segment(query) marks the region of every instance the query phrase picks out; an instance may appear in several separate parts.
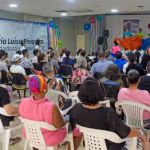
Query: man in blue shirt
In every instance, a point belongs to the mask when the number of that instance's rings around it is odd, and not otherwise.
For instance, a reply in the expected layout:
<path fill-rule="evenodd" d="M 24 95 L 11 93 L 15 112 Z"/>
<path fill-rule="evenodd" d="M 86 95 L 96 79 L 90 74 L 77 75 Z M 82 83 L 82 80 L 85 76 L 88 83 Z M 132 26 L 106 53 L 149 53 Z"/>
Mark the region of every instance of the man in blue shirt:
<path fill-rule="evenodd" d="M 102 51 L 100 52 L 99 53 L 99 61 L 97 63 L 93 64 L 92 68 L 91 69 L 91 73 L 94 77 L 95 73 L 99 73 L 104 74 L 109 65 L 113 64 L 113 62 L 109 60 L 108 61 L 105 57 L 105 53 Z"/>
<path fill-rule="evenodd" d="M 125 65 L 127 61 L 126 60 L 122 58 L 122 53 L 120 51 L 116 53 L 116 61 L 115 59 L 114 64 L 116 64 L 121 71 L 123 71 L 123 66 Z"/>

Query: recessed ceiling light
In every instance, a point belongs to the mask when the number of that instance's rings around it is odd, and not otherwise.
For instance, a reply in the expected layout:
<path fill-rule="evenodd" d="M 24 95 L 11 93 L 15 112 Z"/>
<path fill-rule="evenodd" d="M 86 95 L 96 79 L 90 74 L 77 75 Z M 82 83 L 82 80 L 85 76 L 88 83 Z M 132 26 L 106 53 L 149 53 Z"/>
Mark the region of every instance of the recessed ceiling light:
<path fill-rule="evenodd" d="M 59 15 L 63 16 L 65 16 L 69 15 L 65 12 L 64 12 Z"/>
<path fill-rule="evenodd" d="M 19 6 L 16 4 L 9 4 L 9 7 L 13 8 L 17 8 Z"/>
<path fill-rule="evenodd" d="M 118 9 L 111 9 L 112 14 L 113 13 L 117 13 L 118 11 Z"/>

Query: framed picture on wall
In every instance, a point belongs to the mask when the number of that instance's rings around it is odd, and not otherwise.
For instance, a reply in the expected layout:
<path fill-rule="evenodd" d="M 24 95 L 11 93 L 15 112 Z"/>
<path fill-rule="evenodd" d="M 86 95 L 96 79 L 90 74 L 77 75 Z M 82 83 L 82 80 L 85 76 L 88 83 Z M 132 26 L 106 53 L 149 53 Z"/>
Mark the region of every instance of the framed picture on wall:
<path fill-rule="evenodd" d="M 139 25 L 140 21 L 138 20 L 124 20 L 123 23 L 123 31 L 126 32 L 137 33 L 139 30 Z"/>

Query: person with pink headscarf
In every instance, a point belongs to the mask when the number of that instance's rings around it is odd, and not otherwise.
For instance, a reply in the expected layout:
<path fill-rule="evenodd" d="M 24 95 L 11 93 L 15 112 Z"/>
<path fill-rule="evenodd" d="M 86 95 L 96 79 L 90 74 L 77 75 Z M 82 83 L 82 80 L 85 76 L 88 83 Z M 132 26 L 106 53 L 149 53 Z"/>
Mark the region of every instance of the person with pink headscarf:
<path fill-rule="evenodd" d="M 44 77 L 40 75 L 34 75 L 29 78 L 29 87 L 30 91 L 32 94 L 32 96 L 28 98 L 23 98 L 21 101 L 19 108 L 19 112 L 21 117 L 24 118 L 31 120 L 37 121 L 41 121 L 46 122 L 51 125 L 52 125 L 59 130 L 54 131 L 50 131 L 48 130 L 42 129 L 42 131 L 45 141 L 46 145 L 51 146 L 56 146 L 61 143 L 65 139 L 67 132 L 66 128 L 64 127 L 66 123 L 63 118 L 63 117 L 60 112 L 58 107 L 52 102 L 46 98 L 45 99 L 45 95 L 47 92 L 47 85 L 46 81 Z"/>

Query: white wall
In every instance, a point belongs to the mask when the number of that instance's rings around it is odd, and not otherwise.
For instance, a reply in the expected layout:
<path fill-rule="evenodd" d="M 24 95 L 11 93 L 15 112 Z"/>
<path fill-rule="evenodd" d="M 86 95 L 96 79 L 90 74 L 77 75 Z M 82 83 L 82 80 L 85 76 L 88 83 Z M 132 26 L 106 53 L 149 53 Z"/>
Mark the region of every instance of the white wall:
<path fill-rule="evenodd" d="M 108 44 L 109 48 L 111 47 L 113 43 L 113 39 L 118 36 L 121 35 L 122 35 L 123 31 L 123 20 L 138 19 L 140 22 L 140 27 L 144 30 L 142 31 L 146 34 L 150 33 L 150 29 L 148 29 L 148 25 L 150 22 L 150 15 L 108 15 L 110 16 L 106 16 L 106 30 L 107 28 L 110 32 L 110 35 L 108 40 Z"/>

